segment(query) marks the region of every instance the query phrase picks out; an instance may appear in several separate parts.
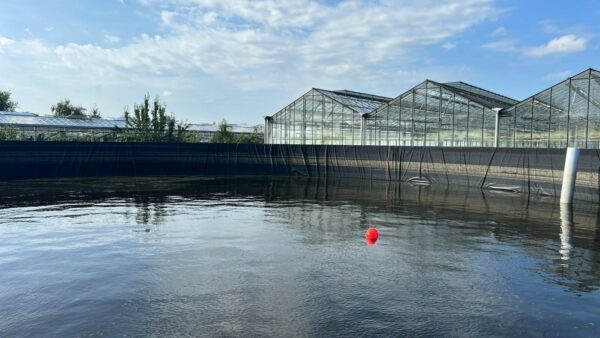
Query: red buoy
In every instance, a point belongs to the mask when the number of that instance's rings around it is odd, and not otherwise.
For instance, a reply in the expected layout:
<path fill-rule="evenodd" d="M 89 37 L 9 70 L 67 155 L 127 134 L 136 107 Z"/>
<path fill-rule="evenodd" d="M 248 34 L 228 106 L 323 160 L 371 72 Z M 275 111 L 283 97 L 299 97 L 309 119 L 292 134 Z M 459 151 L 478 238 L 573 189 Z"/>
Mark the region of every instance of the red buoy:
<path fill-rule="evenodd" d="M 367 244 L 370 245 L 374 245 L 378 238 L 378 233 L 377 229 L 373 228 L 368 228 L 365 234 L 365 239 Z"/>

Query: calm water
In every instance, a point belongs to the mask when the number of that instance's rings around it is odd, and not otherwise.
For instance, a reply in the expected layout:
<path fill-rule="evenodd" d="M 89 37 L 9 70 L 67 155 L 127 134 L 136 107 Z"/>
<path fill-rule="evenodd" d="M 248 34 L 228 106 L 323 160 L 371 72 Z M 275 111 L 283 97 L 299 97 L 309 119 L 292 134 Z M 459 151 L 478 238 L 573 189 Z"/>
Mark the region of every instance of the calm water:
<path fill-rule="evenodd" d="M 0 337 L 29 336 L 319 336 L 416 335 L 427 336 L 538 335 L 549 336 L 599 336 L 600 330 L 600 239 L 598 207 L 580 203 L 572 210 L 562 210 L 553 202 L 471 190 L 414 187 L 381 182 L 314 180 L 301 179 L 158 177 L 36 181 L 0 183 Z M 363 235 L 370 225 L 379 228 L 380 238 L 374 246 L 366 246 Z"/>

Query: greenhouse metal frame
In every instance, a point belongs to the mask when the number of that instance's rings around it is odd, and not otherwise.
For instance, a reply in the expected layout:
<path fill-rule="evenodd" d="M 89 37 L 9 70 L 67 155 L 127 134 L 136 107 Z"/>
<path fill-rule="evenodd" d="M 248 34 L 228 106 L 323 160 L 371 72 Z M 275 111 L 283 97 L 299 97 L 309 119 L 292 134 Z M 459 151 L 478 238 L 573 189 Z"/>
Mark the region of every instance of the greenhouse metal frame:
<path fill-rule="evenodd" d="M 520 101 L 462 82 L 443 83 L 427 80 L 393 99 L 385 97 L 349 91 L 332 91 L 314 88 L 272 116 L 265 118 L 265 143 L 284 144 L 378 145 L 385 146 L 501 147 L 552 148 L 574 147 L 600 149 L 600 72 L 590 68 L 524 100 Z"/>

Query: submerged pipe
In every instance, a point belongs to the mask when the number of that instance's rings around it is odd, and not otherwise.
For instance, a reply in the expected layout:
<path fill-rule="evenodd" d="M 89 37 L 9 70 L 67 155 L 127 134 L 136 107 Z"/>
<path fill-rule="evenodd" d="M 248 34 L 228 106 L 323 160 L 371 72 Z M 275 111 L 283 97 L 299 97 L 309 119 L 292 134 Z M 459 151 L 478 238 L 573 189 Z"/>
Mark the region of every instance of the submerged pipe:
<path fill-rule="evenodd" d="M 571 204 L 561 204 L 560 207 L 561 233 L 560 231 L 560 247 L 559 251 L 562 260 L 566 261 L 570 259 L 572 248 L 572 231 L 574 223 L 573 220 L 573 212 Z"/>
<path fill-rule="evenodd" d="M 571 204 L 573 201 L 576 178 L 578 166 L 579 154 L 579 149 L 570 147 L 567 150 L 563 174 L 563 179 L 562 183 L 560 203 L 564 203 Z"/>

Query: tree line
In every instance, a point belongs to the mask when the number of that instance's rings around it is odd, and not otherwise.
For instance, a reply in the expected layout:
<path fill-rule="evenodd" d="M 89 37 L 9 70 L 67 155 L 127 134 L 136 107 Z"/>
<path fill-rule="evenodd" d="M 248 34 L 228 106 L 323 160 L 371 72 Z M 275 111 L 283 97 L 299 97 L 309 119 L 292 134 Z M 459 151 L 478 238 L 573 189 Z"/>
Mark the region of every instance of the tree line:
<path fill-rule="evenodd" d="M 134 103 L 132 112 L 128 107 L 124 108 L 123 116 L 125 121 L 126 130 L 117 127 L 113 129 L 114 141 L 133 142 L 199 142 L 197 134 L 189 130 L 190 124 L 184 121 L 177 120 L 172 113 L 168 114 L 166 103 L 161 101 L 158 95 L 152 100 L 147 93 L 140 104 Z M 74 119 L 96 119 L 102 116 L 96 105 L 88 110 L 82 106 L 73 104 L 70 100 L 64 99 L 51 106 L 52 116 Z M 214 143 L 262 143 L 262 139 L 256 129 L 250 134 L 237 134 L 232 131 L 232 125 L 228 124 L 226 120 L 222 120 L 210 141 Z M 0 111 L 15 112 L 19 103 L 11 99 L 11 91 L 0 91 Z M 18 130 L 9 126 L 2 126 L 0 130 L 0 140 L 9 140 L 18 139 Z M 78 138 L 59 134 L 56 140 L 79 140 Z"/>

